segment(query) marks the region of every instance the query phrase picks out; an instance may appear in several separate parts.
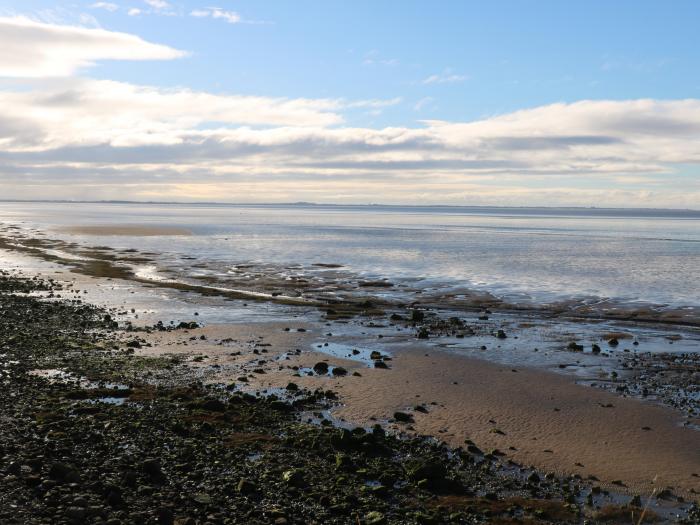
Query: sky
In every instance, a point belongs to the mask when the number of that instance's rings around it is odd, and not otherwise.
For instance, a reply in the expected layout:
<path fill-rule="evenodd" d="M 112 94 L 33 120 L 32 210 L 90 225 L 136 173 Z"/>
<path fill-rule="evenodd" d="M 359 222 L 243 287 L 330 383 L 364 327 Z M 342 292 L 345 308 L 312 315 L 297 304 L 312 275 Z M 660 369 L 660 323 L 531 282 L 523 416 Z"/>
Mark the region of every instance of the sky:
<path fill-rule="evenodd" d="M 221 1 L 130 0 L 53 2 L 41 0 L 0 1 L 0 199 L 40 199 L 259 202 L 283 202 L 700 208 L 700 1 L 547 1 L 522 0 L 458 1 L 373 0 Z"/>

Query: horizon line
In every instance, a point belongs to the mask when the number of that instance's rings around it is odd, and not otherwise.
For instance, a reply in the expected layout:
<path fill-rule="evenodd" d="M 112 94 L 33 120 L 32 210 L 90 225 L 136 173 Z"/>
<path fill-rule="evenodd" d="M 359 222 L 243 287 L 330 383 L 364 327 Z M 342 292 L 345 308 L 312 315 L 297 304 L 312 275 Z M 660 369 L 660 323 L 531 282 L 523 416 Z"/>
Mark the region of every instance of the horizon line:
<path fill-rule="evenodd" d="M 109 199 L 93 200 L 73 199 L 0 199 L 0 203 L 21 203 L 112 204 L 178 205 L 268 206 L 302 206 L 335 207 L 390 207 L 397 208 L 402 207 L 425 208 L 470 208 L 493 209 L 519 209 L 572 210 L 593 210 L 604 211 L 608 210 L 641 211 L 692 212 L 700 214 L 700 208 L 629 207 L 568 206 L 508 205 L 448 204 L 396 204 L 374 203 L 322 203 L 305 201 L 283 202 L 235 202 L 213 201 L 152 201 Z"/>

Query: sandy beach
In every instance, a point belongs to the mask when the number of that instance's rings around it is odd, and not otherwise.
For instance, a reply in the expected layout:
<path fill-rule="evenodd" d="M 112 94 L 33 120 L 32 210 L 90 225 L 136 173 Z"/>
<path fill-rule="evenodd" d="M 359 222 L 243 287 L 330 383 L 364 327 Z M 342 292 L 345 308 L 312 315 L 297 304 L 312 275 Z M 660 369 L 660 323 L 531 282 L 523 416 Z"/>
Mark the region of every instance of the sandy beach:
<path fill-rule="evenodd" d="M 642 494 L 669 488 L 691 499 L 700 491 L 699 431 L 681 425 L 679 415 L 668 408 L 576 384 L 571 378 L 522 367 L 517 369 L 416 347 L 410 340 L 393 356 L 388 369 L 371 368 L 364 363 L 313 351 L 313 342 L 319 340 L 318 327 L 302 324 L 308 332 L 284 331 L 288 324 L 254 324 L 250 325 L 214 325 L 195 330 L 185 337 L 175 334 L 157 335 L 147 338 L 154 346 L 141 351 L 146 355 L 177 352 L 206 357 L 192 365 L 211 371 L 210 381 L 232 382 L 255 369 L 264 369 L 265 374 L 251 373 L 246 389 L 283 388 L 291 381 L 308 388 L 332 389 L 340 394 L 340 406 L 330 411 L 334 417 L 360 426 L 390 421 L 397 410 L 412 414 L 411 432 L 433 436 L 455 447 L 465 446 L 465 440 L 470 439 L 485 451 L 499 449 L 505 459 L 562 475 L 575 475 L 594 480 L 607 487 Z M 294 367 L 310 370 L 319 361 L 347 369 L 349 375 L 342 377 L 298 375 Z M 406 432 L 407 425 L 391 423 L 391 428 Z M 305 349 L 300 355 L 293 353 L 296 347 Z M 425 407 L 425 412 L 414 410 L 416 406 Z M 242 355 L 230 356 L 233 351 L 241 351 Z M 265 354 L 252 352 L 265 348 Z"/>

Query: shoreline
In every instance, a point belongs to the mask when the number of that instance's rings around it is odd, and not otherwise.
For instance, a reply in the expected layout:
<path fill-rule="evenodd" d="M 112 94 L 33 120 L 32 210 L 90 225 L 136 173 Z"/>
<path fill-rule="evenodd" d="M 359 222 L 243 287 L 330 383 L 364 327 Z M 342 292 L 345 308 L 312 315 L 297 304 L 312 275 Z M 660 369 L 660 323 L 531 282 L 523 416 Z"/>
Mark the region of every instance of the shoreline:
<path fill-rule="evenodd" d="M 291 381 L 308 390 L 332 390 L 340 401 L 332 401 L 317 423 L 325 421 L 331 425 L 358 425 L 368 428 L 377 423 L 400 434 L 432 436 L 452 447 L 467 447 L 467 438 L 498 464 L 532 466 L 543 476 L 550 471 L 558 479 L 572 479 L 583 486 L 599 487 L 617 494 L 642 495 L 663 491 L 670 500 L 655 500 L 663 508 L 681 495 L 685 501 L 698 500 L 700 458 L 692 457 L 693 445 L 698 440 L 697 430 L 679 427 L 679 414 L 671 409 L 576 384 L 572 378 L 521 366 L 515 368 L 453 354 L 434 347 L 426 351 L 410 332 L 387 337 L 397 349 L 386 362 L 389 370 L 367 367 L 372 361 L 349 359 L 314 350 L 313 346 L 334 339 L 326 334 L 341 328 L 341 341 L 350 331 L 369 330 L 373 338 L 391 325 L 362 321 L 312 319 L 307 315 L 275 324 L 242 322 L 234 325 L 208 323 L 206 317 L 196 319 L 206 326 L 178 331 L 140 331 L 145 319 L 132 319 L 136 333 L 144 343 L 133 353 L 146 359 L 176 356 L 191 373 L 206 384 L 236 384 L 235 392 L 281 392 Z M 340 377 L 301 374 L 288 366 L 306 368 L 323 361 L 346 369 L 347 375 Z M 59 278 L 73 277 L 77 289 L 118 284 L 118 278 L 87 277 L 64 272 Z M 396 411 L 408 415 L 408 423 L 393 422 Z M 156 288 L 143 288 L 143 283 L 125 281 L 151 295 Z M 444 370 L 455 376 L 445 378 Z M 128 314 L 127 302 L 123 314 Z"/>
<path fill-rule="evenodd" d="M 244 300 L 313 307 L 325 312 L 329 319 L 349 318 L 359 315 L 380 315 L 385 311 L 415 304 L 424 309 L 465 312 L 481 312 L 490 308 L 505 313 L 584 322 L 615 321 L 674 328 L 700 328 L 700 306 L 675 306 L 649 303 L 634 304 L 603 298 L 577 298 L 559 299 L 549 302 L 511 302 L 488 292 L 460 285 L 456 289 L 432 292 L 403 283 L 401 293 L 395 296 L 386 293 L 395 289 L 394 283 L 385 278 L 369 281 L 345 271 L 341 263 L 317 263 L 312 266 L 330 273 L 328 277 L 296 276 L 290 280 L 283 272 L 259 268 L 257 277 L 251 278 L 246 271 L 252 266 L 247 263 L 239 266 L 243 275 L 237 276 L 228 272 L 225 281 L 209 274 L 187 279 L 180 275 L 160 274 L 156 267 L 155 254 L 132 249 L 118 250 L 103 246 L 87 246 L 58 239 L 47 238 L 45 233 L 37 230 L 21 234 L 17 227 L 5 227 L 0 236 L 0 249 L 30 256 L 65 266 L 74 272 L 99 278 L 120 278 L 143 284 L 170 288 L 181 291 Z M 189 236 L 190 231 L 182 228 L 137 226 L 81 227 L 104 229 L 110 237 L 141 231 L 146 238 L 158 235 Z"/>

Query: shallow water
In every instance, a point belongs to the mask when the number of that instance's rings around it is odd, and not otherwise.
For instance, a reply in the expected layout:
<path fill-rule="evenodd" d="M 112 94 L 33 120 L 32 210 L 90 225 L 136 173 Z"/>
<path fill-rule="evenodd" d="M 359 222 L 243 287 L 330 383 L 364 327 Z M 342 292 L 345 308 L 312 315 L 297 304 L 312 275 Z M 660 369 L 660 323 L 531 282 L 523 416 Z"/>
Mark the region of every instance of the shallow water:
<path fill-rule="evenodd" d="M 235 265 L 256 264 L 250 272 L 269 271 L 285 278 L 332 273 L 334 278 L 338 270 L 313 265 L 319 263 L 339 263 L 343 270 L 368 279 L 385 278 L 398 282 L 409 280 L 412 287 L 447 289 L 460 286 L 487 291 L 512 302 L 542 302 L 566 299 L 610 299 L 628 304 L 651 303 L 678 306 L 700 306 L 700 212 L 684 213 L 527 209 L 304 206 L 162 205 L 151 204 L 0 203 L 0 222 L 44 230 L 48 236 L 89 245 L 156 253 L 156 267 L 148 266 L 139 270 L 157 279 L 159 270 L 167 270 L 172 275 L 226 278 L 232 271 L 245 278 L 245 270 Z M 87 235 L 72 233 L 66 228 L 78 226 L 111 226 L 164 226 L 192 231 L 190 236 Z"/>

